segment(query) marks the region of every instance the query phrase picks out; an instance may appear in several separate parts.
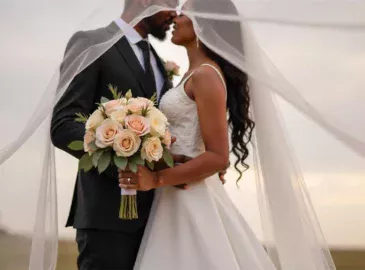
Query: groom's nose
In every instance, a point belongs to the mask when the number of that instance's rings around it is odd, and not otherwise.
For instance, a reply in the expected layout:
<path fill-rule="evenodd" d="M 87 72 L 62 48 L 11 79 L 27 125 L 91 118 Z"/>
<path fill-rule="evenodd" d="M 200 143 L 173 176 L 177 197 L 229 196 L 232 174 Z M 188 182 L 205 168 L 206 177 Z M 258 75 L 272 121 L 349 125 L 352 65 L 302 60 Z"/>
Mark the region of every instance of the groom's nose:
<path fill-rule="evenodd" d="M 172 20 L 177 17 L 177 15 L 176 11 L 171 11 L 170 14 L 171 20 Z"/>

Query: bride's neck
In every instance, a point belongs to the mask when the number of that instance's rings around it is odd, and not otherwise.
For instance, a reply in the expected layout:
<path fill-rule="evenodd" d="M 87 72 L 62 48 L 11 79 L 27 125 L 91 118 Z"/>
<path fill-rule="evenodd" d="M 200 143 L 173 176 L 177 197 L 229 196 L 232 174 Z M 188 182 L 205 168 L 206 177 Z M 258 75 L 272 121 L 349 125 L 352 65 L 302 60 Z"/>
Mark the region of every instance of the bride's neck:
<path fill-rule="evenodd" d="M 197 44 L 195 43 L 188 46 L 186 46 L 189 62 L 189 70 L 192 70 L 198 67 L 207 62 L 208 59 L 202 48 L 198 48 Z"/>

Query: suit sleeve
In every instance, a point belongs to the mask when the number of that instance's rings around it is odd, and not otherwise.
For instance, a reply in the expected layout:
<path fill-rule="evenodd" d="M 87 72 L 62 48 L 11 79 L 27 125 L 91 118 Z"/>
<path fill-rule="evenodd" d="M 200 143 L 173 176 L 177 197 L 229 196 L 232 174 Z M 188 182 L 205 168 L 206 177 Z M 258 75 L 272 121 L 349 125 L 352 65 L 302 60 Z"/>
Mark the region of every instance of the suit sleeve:
<path fill-rule="evenodd" d="M 79 140 L 83 140 L 85 132 L 85 127 L 83 123 L 75 122 L 76 113 L 82 113 L 87 115 L 91 113 L 94 106 L 99 73 L 98 61 L 95 61 L 85 69 L 73 78 L 65 92 L 54 107 L 51 125 L 51 139 L 54 146 L 66 152 L 79 159 L 81 158 L 85 151 L 73 151 L 68 148 L 68 146 L 72 141 Z M 70 40 L 67 46 L 64 60 L 61 65 L 60 72 L 62 78 L 62 74 L 72 61 L 74 61 L 80 53 L 90 46 L 90 41 L 84 32 L 77 32 Z"/>

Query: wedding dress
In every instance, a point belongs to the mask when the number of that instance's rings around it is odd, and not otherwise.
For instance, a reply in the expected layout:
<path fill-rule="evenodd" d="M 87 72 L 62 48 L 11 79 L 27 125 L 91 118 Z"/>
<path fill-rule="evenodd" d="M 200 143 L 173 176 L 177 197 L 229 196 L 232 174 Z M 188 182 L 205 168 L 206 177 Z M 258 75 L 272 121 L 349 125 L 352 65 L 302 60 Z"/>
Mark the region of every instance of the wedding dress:
<path fill-rule="evenodd" d="M 188 190 L 181 190 L 174 187 L 166 187 L 157 189 L 153 206 L 134 270 L 254 270 L 271 270 L 275 269 L 268 255 L 230 199 L 219 179 L 217 174 L 202 181 L 190 184 Z M 161 99 L 160 108 L 167 117 L 170 123 L 170 131 L 177 139 L 172 148 L 173 153 L 195 157 L 203 153 L 205 149 L 199 125 L 196 103 L 188 97 L 184 89 L 184 85 L 194 72 L 193 72 L 176 87 L 170 90 Z M 224 82 L 223 77 L 214 66 L 204 64 L 216 70 Z"/>

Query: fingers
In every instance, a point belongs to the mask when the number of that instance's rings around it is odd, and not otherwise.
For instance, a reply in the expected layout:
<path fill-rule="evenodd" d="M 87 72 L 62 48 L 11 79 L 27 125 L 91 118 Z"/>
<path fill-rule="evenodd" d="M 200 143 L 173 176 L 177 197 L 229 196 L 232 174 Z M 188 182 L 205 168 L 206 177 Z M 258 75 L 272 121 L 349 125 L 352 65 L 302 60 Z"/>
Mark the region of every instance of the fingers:
<path fill-rule="evenodd" d="M 224 177 L 224 176 L 226 172 L 226 171 L 219 173 L 219 177 L 221 182 L 222 182 L 223 186 L 226 182 L 226 181 Z"/>
<path fill-rule="evenodd" d="M 120 188 L 128 190 L 128 189 L 132 189 L 136 190 L 138 189 L 138 185 L 136 184 L 132 185 L 134 184 L 127 184 L 129 185 L 124 184 L 120 184 L 119 186 Z"/>
<path fill-rule="evenodd" d="M 185 190 L 189 189 L 189 186 L 186 184 L 180 184 L 182 185 L 177 185 L 175 186 L 176 188 Z"/>

